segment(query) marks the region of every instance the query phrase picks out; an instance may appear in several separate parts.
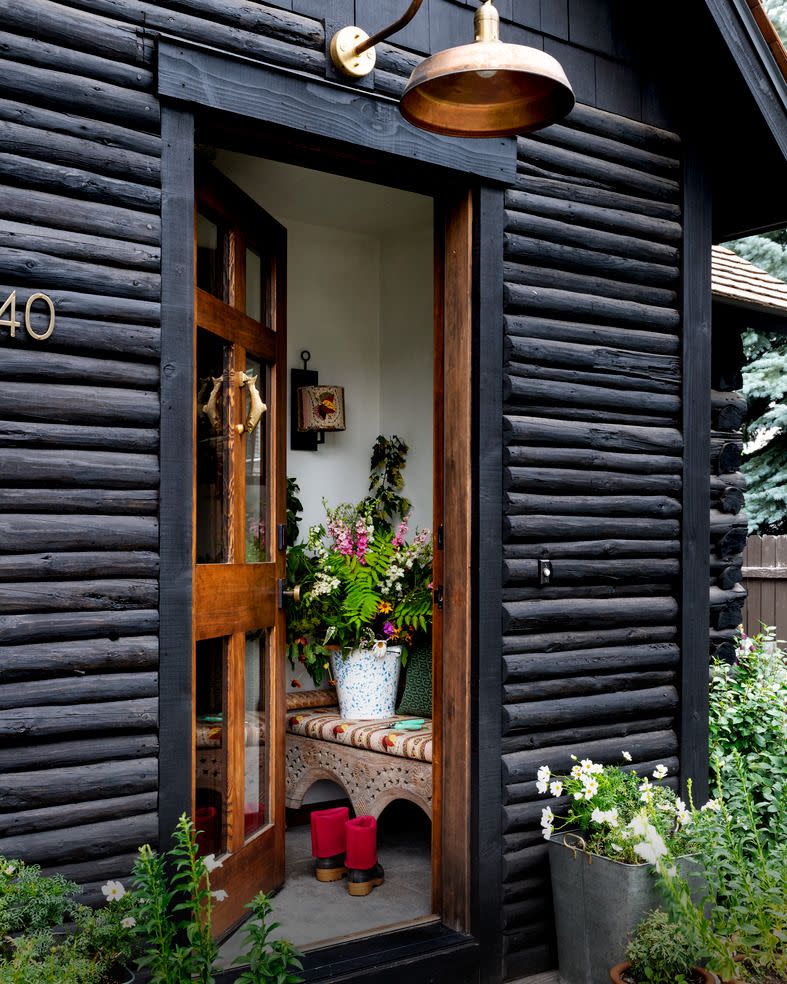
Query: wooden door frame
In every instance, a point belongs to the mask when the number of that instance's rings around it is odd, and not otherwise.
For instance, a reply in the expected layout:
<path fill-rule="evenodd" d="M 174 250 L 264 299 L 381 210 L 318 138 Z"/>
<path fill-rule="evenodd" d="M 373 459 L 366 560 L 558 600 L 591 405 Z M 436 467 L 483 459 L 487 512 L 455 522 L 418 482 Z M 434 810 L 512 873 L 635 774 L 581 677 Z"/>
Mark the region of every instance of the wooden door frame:
<path fill-rule="evenodd" d="M 393 141 L 382 151 L 334 138 L 310 139 L 310 121 L 294 114 L 289 131 L 263 128 L 247 144 L 247 151 L 433 195 L 446 210 L 444 253 L 446 260 L 445 334 L 459 344 L 446 346 L 444 410 L 453 424 L 445 432 L 443 456 L 451 526 L 462 531 L 459 537 L 446 536 L 444 582 L 447 611 L 443 651 L 448 653 L 442 691 L 443 770 L 438 785 L 447 792 L 441 816 L 458 804 L 440 844 L 443 873 L 450 873 L 450 884 L 442 883 L 441 913 L 446 928 L 423 944 L 429 952 L 451 945 L 462 949 L 469 974 L 483 955 L 484 980 L 496 981 L 501 975 L 502 850 L 500 765 L 502 461 L 501 421 L 503 173 L 490 180 L 487 160 L 482 181 L 465 156 L 461 173 L 442 161 L 426 165 L 420 148 Z M 190 749 L 190 654 L 191 528 L 183 504 L 192 493 L 182 480 L 187 450 L 191 447 L 191 425 L 177 412 L 184 391 L 190 394 L 193 381 L 191 359 L 193 254 L 184 247 L 185 215 L 193 222 L 194 108 L 165 102 L 162 108 L 162 378 L 160 774 L 161 787 L 160 830 L 163 842 L 190 796 L 190 772 L 183 767 L 183 749 Z M 406 931 L 377 938 L 380 961 L 399 944 L 430 934 Z M 221 56 L 231 77 L 234 59 Z M 200 96 L 200 102 L 215 107 L 215 99 Z"/>

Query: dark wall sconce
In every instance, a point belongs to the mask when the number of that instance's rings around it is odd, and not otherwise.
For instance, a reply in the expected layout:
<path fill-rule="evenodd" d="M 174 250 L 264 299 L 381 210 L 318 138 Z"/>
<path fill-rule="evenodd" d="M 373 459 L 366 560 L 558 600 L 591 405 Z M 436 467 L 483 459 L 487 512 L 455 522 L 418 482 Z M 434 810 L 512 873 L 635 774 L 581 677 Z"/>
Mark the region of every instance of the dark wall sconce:
<path fill-rule="evenodd" d="M 319 444 L 325 443 L 325 431 L 346 431 L 344 388 L 336 385 L 320 385 L 317 371 L 307 369 L 312 354 L 307 350 L 302 350 L 303 369 L 291 369 L 291 450 L 302 451 L 316 451 Z"/>

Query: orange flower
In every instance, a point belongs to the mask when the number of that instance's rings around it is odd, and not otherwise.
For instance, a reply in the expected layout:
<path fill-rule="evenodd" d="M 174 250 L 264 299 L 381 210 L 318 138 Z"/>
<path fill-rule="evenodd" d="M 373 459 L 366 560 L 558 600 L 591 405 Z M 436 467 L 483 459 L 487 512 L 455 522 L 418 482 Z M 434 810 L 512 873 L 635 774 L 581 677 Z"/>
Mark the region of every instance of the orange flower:
<path fill-rule="evenodd" d="M 393 606 L 389 603 L 384 601 L 380 601 L 378 605 L 378 612 L 385 614 L 390 614 L 393 610 Z"/>

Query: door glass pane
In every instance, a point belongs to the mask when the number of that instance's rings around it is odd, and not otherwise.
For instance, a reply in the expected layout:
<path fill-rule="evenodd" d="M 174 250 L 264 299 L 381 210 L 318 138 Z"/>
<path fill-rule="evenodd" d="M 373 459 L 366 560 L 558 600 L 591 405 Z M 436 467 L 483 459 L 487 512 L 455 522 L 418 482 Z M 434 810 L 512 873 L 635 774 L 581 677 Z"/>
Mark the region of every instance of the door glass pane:
<path fill-rule="evenodd" d="M 228 641 L 226 637 L 196 642 L 195 695 L 196 702 L 195 757 L 195 822 L 198 830 L 203 831 L 197 839 L 203 854 L 221 854 L 226 852 L 227 804 L 227 742 L 226 738 L 225 675 Z"/>
<path fill-rule="evenodd" d="M 217 224 L 206 216 L 198 212 L 196 227 L 197 250 L 196 265 L 196 283 L 199 288 L 221 299 L 223 295 L 222 285 L 223 275 L 223 238 Z"/>
<path fill-rule="evenodd" d="M 261 563 L 270 559 L 270 542 L 268 516 L 268 414 L 264 413 L 257 428 L 246 439 L 246 504 L 245 509 L 246 563 Z M 266 366 L 252 357 L 246 357 L 246 374 L 256 377 L 256 385 L 264 404 L 266 400 L 268 371 Z M 245 386 L 247 414 L 251 406 L 251 396 Z"/>
<path fill-rule="evenodd" d="M 197 341 L 197 383 L 196 514 L 196 560 L 198 564 L 227 562 L 228 527 L 227 516 L 229 461 L 229 425 L 227 420 L 228 376 L 226 369 L 229 347 L 214 334 L 198 328 Z"/>
<path fill-rule="evenodd" d="M 244 832 L 247 840 L 265 825 L 268 805 L 268 761 L 266 740 L 267 720 L 266 694 L 267 650 L 267 633 L 261 630 L 245 634 L 245 763 L 244 786 Z"/>
<path fill-rule="evenodd" d="M 262 261 L 260 256 L 254 249 L 246 248 L 246 315 L 258 321 L 263 321 L 262 268 Z"/>

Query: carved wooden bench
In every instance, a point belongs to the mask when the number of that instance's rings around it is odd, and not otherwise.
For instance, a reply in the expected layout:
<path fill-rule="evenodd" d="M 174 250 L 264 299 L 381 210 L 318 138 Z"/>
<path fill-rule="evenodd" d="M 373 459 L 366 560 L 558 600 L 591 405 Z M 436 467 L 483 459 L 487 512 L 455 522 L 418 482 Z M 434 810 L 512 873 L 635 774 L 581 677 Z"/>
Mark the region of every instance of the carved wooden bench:
<path fill-rule="evenodd" d="M 357 815 L 379 816 L 390 802 L 403 799 L 414 802 L 432 819 L 432 738 L 431 721 L 419 732 L 394 731 L 392 727 L 399 718 L 373 722 L 348 721 L 341 718 L 336 707 L 287 713 L 286 766 L 287 783 L 286 806 L 299 809 L 308 790 L 319 779 L 332 780 L 344 789 Z"/>

